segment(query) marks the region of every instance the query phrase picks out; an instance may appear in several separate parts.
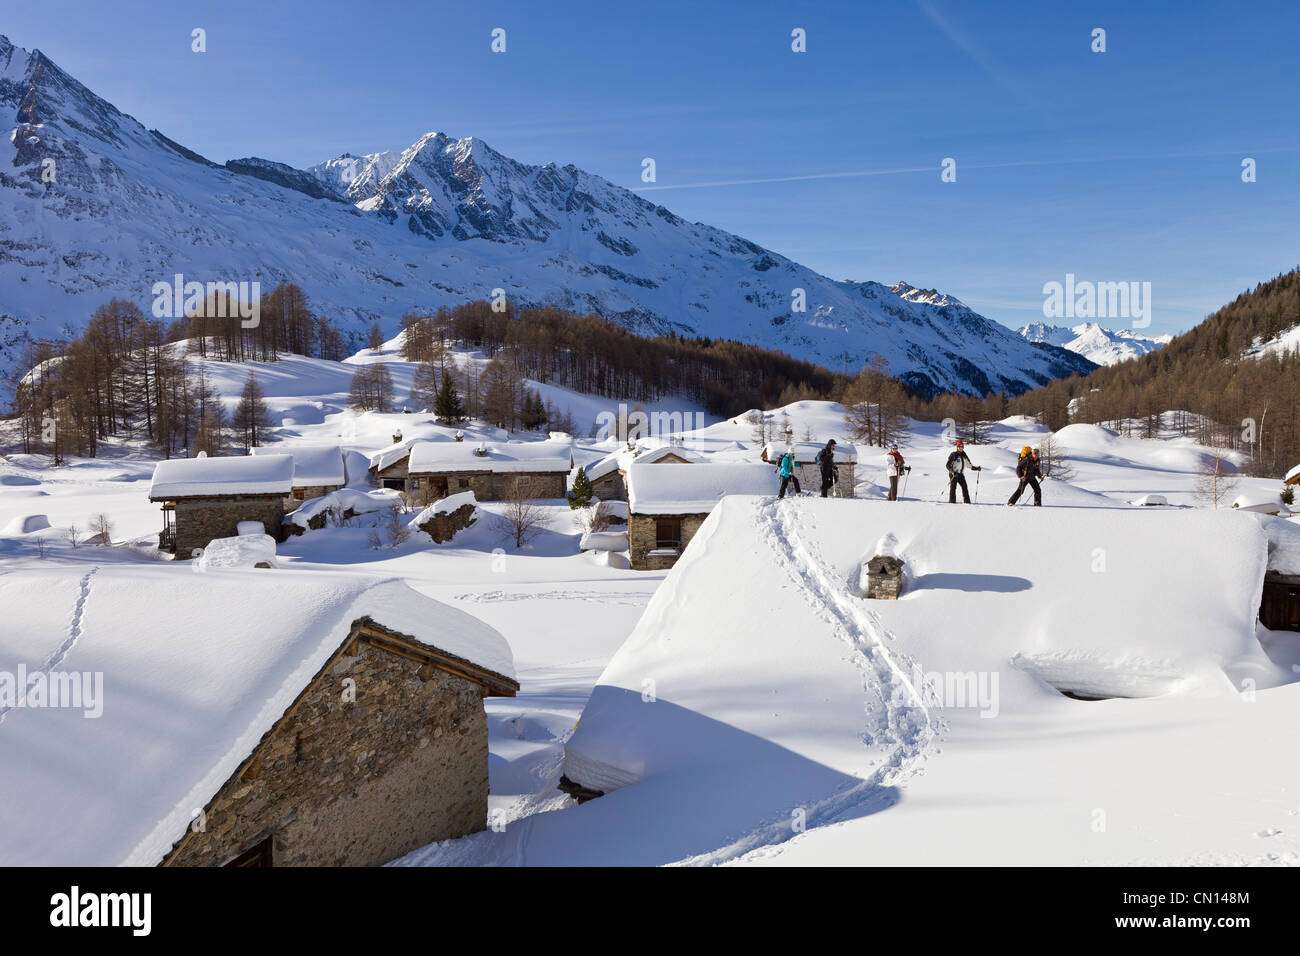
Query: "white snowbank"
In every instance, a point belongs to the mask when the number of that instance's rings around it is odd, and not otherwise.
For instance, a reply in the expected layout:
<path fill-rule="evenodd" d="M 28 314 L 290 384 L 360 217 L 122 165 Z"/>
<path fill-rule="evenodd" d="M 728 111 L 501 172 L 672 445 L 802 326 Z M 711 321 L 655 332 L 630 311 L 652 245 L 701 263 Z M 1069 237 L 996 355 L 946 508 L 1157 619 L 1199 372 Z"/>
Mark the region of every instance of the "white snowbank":
<path fill-rule="evenodd" d="M 159 462 L 155 468 L 149 495 L 151 500 L 163 500 L 180 497 L 245 494 L 289 494 L 292 489 L 294 470 L 294 457 L 284 454 L 215 458 L 172 459 Z"/>
<path fill-rule="evenodd" d="M 627 532 L 618 532 L 604 531 L 602 532 L 588 532 L 583 534 L 580 539 L 580 551 L 624 551 L 628 549 L 628 537 Z"/>
<path fill-rule="evenodd" d="M 197 570 L 204 571 L 221 568 L 252 568 L 259 563 L 267 563 L 276 568 L 276 542 L 272 536 L 264 534 L 242 534 L 236 537 L 214 539 L 204 548 L 196 563 Z"/>
<path fill-rule="evenodd" d="M 473 617 L 421 595 L 402 582 L 326 572 L 272 573 L 248 570 L 214 570 L 201 575 L 166 565 L 16 571 L 0 576 L 0 607 L 5 607 L 6 627 L 0 628 L 0 666 L 102 674 L 102 716 L 87 720 L 82 709 L 13 708 L 0 724 L 0 865 L 153 865 L 184 832 L 192 817 L 233 773 L 348 636 L 352 623 L 365 615 L 391 629 L 507 677 L 514 677 L 511 650 L 499 633 Z"/>
<path fill-rule="evenodd" d="M 27 534 L 37 531 L 47 529 L 51 526 L 46 514 L 34 514 L 32 515 L 18 515 L 11 519 L 0 534 L 7 536 L 14 536 Z"/>
<path fill-rule="evenodd" d="M 1170 503 L 1164 495 L 1154 494 L 1146 494 L 1132 501 L 1132 504 L 1136 506 L 1166 506 Z"/>
<path fill-rule="evenodd" d="M 1234 509 L 1272 515 L 1279 514 L 1286 509 L 1277 491 L 1254 489 L 1237 496 L 1230 505 Z"/>

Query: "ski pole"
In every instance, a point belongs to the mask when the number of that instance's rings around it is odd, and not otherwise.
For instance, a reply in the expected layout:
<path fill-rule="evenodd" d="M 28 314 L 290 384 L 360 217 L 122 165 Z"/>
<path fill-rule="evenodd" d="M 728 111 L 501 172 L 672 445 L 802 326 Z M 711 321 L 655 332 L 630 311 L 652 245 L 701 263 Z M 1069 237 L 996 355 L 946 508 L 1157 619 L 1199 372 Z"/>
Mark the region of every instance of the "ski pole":
<path fill-rule="evenodd" d="M 978 502 L 978 494 L 980 479 L 982 472 L 981 470 L 976 470 L 977 479 L 976 484 L 976 489 L 974 497 L 975 504 Z"/>
<path fill-rule="evenodd" d="M 905 468 L 903 481 L 903 485 L 902 490 L 900 494 L 900 499 L 905 497 L 905 493 L 907 484 L 907 480 L 910 475 L 910 467 Z"/>

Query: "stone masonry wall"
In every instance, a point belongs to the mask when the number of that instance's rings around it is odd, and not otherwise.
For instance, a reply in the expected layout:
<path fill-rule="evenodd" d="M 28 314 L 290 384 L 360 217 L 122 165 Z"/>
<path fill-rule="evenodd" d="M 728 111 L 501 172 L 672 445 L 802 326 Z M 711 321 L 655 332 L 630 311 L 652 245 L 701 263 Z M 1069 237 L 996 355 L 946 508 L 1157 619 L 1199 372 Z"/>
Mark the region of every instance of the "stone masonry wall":
<path fill-rule="evenodd" d="M 627 501 L 625 484 L 621 474 L 616 470 L 598 478 L 592 480 L 593 495 L 595 499 L 606 501 Z"/>
<path fill-rule="evenodd" d="M 481 472 L 441 473 L 435 476 L 419 474 L 420 491 L 426 503 L 431 503 L 442 496 L 434 491 L 435 478 L 445 478 L 447 482 L 447 495 L 453 495 L 469 490 L 473 490 L 477 501 L 493 501 L 506 500 L 512 496 L 516 481 L 526 481 L 528 485 L 528 496 L 535 499 L 563 498 L 567 490 L 565 473 L 495 473 Z M 461 479 L 468 481 L 468 487 L 461 487 Z"/>
<path fill-rule="evenodd" d="M 649 551 L 655 550 L 656 542 L 656 516 L 636 514 L 631 514 L 628 521 L 629 559 L 632 568 L 638 570 L 663 570 L 671 567 L 677 562 L 678 557 L 647 557 Z M 678 558 L 708 515 L 707 514 L 674 516 L 681 518 L 682 546 Z"/>
<path fill-rule="evenodd" d="M 291 713 L 262 742 L 248 768 L 225 783 L 205 809 L 205 832 L 190 833 L 165 862 L 171 865 L 221 865 L 270 835 L 273 839 L 273 866 L 378 865 L 425 845 L 483 829 L 487 821 L 488 769 L 487 727 L 479 685 L 361 641 L 356 656 L 337 655 Z M 344 700 L 348 679 L 354 680 L 355 703 Z"/>
<path fill-rule="evenodd" d="M 213 539 L 237 536 L 237 524 L 241 521 L 261 521 L 267 532 L 278 540 L 284 540 L 281 524 L 284 513 L 284 500 L 280 495 L 270 496 L 234 496 L 226 498 L 180 499 L 176 502 L 175 518 L 176 534 L 176 559 L 189 560 L 195 549 L 205 548 Z"/>
<path fill-rule="evenodd" d="M 854 462 L 839 462 L 835 465 L 838 480 L 831 489 L 828 495 L 839 498 L 854 498 Z M 795 473 L 804 492 L 811 492 L 815 495 L 820 495 L 821 480 L 820 467 L 815 463 L 801 463 L 796 466 Z"/>

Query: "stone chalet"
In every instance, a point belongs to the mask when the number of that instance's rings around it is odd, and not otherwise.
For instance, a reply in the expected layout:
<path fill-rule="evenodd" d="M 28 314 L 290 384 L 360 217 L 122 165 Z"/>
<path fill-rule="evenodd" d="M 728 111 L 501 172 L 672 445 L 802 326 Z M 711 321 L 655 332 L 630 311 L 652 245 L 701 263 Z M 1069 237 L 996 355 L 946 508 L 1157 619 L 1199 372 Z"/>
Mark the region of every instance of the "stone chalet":
<path fill-rule="evenodd" d="M 594 498 L 606 501 L 627 501 L 626 481 L 627 469 L 633 462 L 646 464 L 655 463 L 676 464 L 695 463 L 703 461 L 703 455 L 679 445 L 666 444 L 655 448 L 644 450 L 640 448 L 622 449 L 605 456 L 584 469 L 586 475 L 592 484 Z"/>
<path fill-rule="evenodd" d="M 793 442 L 788 445 L 783 442 L 770 442 L 762 449 L 762 460 L 776 466 L 788 448 L 793 451 L 795 466 L 794 474 L 798 479 L 803 491 L 820 492 L 821 480 L 820 467 L 815 460 L 825 443 L 809 442 Z M 834 457 L 837 481 L 829 493 L 832 497 L 849 498 L 854 497 L 855 468 L 857 460 L 857 452 L 853 445 L 846 443 L 836 445 Z"/>
<path fill-rule="evenodd" d="M 75 667 L 97 675 L 103 698 L 97 719 L 87 719 L 85 699 L 70 707 L 11 710 L 0 738 L 0 800 L 7 824 L 0 833 L 0 865 L 133 866 L 375 866 L 430 844 L 481 830 L 488 824 L 489 756 L 484 697 L 517 694 L 510 646 L 494 629 L 395 580 L 377 582 L 335 572 L 212 569 L 201 576 L 160 564 L 102 567 L 87 582 L 83 569 L 32 569 L 0 577 L 0 602 L 19 629 L 0 634 L 0 655 L 36 669 L 66 637 L 32 593 L 78 619 Z M 62 754 L 59 760 L 33 760 L 32 754 Z M 159 641 L 159 622 L 172 622 Z"/>
<path fill-rule="evenodd" d="M 478 501 L 507 500 L 518 492 L 531 500 L 562 498 L 567 491 L 567 477 L 573 465 L 571 440 L 547 440 L 535 442 L 512 441 L 500 442 L 477 442 L 417 441 L 409 452 L 408 477 L 412 491 L 422 501 L 431 502 L 471 490 Z"/>
<path fill-rule="evenodd" d="M 257 456 L 288 454 L 295 460 L 291 495 L 285 502 L 286 511 L 295 510 L 303 501 L 321 497 L 347 485 L 342 449 L 336 444 L 296 444 L 290 448 L 282 450 L 276 445 L 253 448 L 250 454 Z"/>
<path fill-rule="evenodd" d="M 283 541 L 282 523 L 286 499 L 291 497 L 294 473 L 294 459 L 287 454 L 243 457 L 175 459 L 159 462 L 155 468 L 148 499 L 163 504 L 164 527 L 159 536 L 159 548 L 186 560 L 214 539 L 237 536 L 240 522 L 261 522 L 268 533 Z"/>
<path fill-rule="evenodd" d="M 405 492 L 410 492 L 415 489 L 409 479 L 409 459 L 412 446 L 423 439 L 410 439 L 397 442 L 372 454 L 369 460 L 369 473 L 372 484 L 376 487 Z M 438 438 L 429 440 L 452 440 L 450 439 Z"/>
<path fill-rule="evenodd" d="M 673 566 L 718 501 L 728 495 L 775 495 L 780 487 L 774 466 L 755 462 L 702 463 L 682 468 L 667 467 L 638 461 L 631 464 L 627 470 L 629 559 L 631 568 L 638 570 L 660 570 Z"/>

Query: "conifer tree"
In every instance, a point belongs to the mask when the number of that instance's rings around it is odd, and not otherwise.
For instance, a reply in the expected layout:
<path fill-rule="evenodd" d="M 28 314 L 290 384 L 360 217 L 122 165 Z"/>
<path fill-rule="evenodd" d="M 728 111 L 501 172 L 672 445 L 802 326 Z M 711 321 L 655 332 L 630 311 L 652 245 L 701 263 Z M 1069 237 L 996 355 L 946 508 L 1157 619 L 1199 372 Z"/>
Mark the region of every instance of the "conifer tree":
<path fill-rule="evenodd" d="M 460 425 L 466 421 L 466 414 L 452 376 L 447 374 L 443 379 L 434 403 L 434 411 L 439 420 L 445 424 L 452 425 Z"/>
<path fill-rule="evenodd" d="M 576 510 L 588 506 L 593 498 L 594 490 L 590 481 L 587 476 L 583 467 L 579 466 L 573 481 L 572 487 L 566 496 L 570 508 Z"/>

